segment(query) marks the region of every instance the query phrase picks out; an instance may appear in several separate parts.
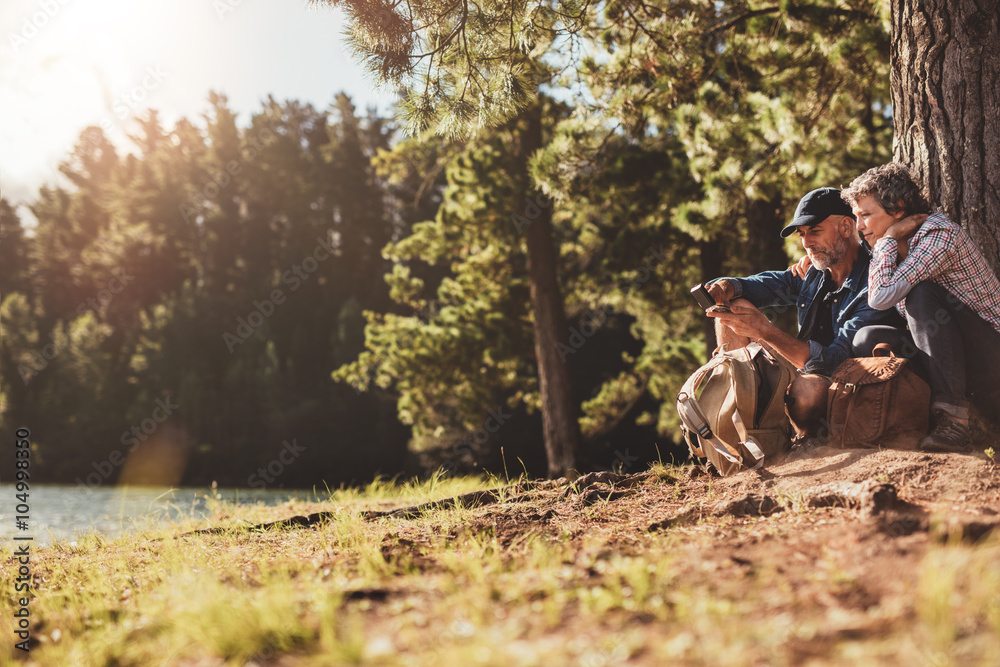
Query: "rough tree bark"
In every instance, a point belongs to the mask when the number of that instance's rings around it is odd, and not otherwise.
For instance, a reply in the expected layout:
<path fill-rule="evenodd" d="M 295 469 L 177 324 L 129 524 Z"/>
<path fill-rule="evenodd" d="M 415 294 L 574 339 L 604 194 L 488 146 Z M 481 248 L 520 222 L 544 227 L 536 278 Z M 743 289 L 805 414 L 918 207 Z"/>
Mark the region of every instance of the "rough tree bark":
<path fill-rule="evenodd" d="M 748 275 L 786 266 L 788 259 L 784 249 L 784 244 L 779 235 L 785 219 L 782 196 L 778 195 L 768 199 L 750 201 L 747 212 L 748 231 L 745 255 L 749 263 Z"/>
<path fill-rule="evenodd" d="M 717 240 L 699 242 L 699 250 L 701 277 L 702 284 L 719 277 L 723 275 L 723 251 L 721 242 Z M 716 347 L 715 319 L 705 316 L 702 320 L 703 335 L 706 347 L 706 359 L 711 358 L 712 354 Z"/>
<path fill-rule="evenodd" d="M 552 206 L 543 206 L 523 229 L 525 234 L 536 356 L 542 405 L 543 430 L 550 477 L 560 477 L 575 467 L 581 437 L 567 360 L 562 358 L 558 349 L 568 349 L 569 330 L 565 314 L 564 302 L 557 279 L 557 255 L 553 239 Z M 524 113 L 528 128 L 521 136 L 517 147 L 519 160 L 523 167 L 525 192 L 534 195 L 527 166 L 528 160 L 534 152 L 542 147 L 542 110 L 539 102 Z"/>
<path fill-rule="evenodd" d="M 953 220 L 965 226 L 996 272 L 1000 267 L 1000 80 L 1000 4 L 999 0 L 891 0 L 891 88 L 894 116 L 894 159 L 920 175 L 929 192 L 932 206 L 939 206 Z"/>

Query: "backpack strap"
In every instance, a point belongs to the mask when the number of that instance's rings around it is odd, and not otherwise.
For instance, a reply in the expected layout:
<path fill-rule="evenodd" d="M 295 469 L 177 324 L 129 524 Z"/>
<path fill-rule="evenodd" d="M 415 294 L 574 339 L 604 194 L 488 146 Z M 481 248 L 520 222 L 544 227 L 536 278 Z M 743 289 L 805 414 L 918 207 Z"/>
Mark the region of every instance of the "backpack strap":
<path fill-rule="evenodd" d="M 732 419 L 735 427 L 740 438 L 740 444 L 755 458 L 755 465 L 746 467 L 752 469 L 756 469 L 761 467 L 763 463 L 764 454 L 756 441 L 748 432 L 738 410 L 734 410 L 732 414 Z"/>
<path fill-rule="evenodd" d="M 679 393 L 677 399 L 678 412 L 681 419 L 681 425 L 682 433 L 692 455 L 699 458 L 704 458 L 705 454 L 698 444 L 698 440 L 694 435 L 695 433 L 706 440 L 713 435 L 700 406 L 694 396 L 710 369 L 720 364 L 719 357 L 714 357 L 707 365 L 699 369 L 686 380 Z"/>
<path fill-rule="evenodd" d="M 677 401 L 678 411 L 681 418 L 683 434 L 692 454 L 697 457 L 705 458 L 704 450 L 694 442 L 708 443 L 727 461 L 738 466 L 753 469 L 759 468 L 763 464 L 764 454 L 756 440 L 749 434 L 738 410 L 733 407 L 732 420 L 740 439 L 739 443 L 754 459 L 754 466 L 749 466 L 732 455 L 729 449 L 712 431 L 696 397 L 697 392 L 704 380 L 716 367 L 730 361 L 724 354 L 718 354 L 686 380 L 678 396 Z M 733 392 L 736 392 L 735 379 L 731 377 Z"/>
<path fill-rule="evenodd" d="M 892 347 L 887 343 L 882 342 L 877 344 L 872 351 L 872 357 L 896 357 Z"/>
<path fill-rule="evenodd" d="M 747 468 L 754 469 L 759 468 L 763 462 L 764 454 L 756 440 L 749 433 L 741 416 L 737 405 L 733 405 L 732 418 L 733 423 L 739 438 L 738 443 L 753 457 L 755 462 L 753 466 L 746 466 Z M 736 382 L 735 374 L 730 374 L 731 386 L 731 390 L 730 394 L 734 402 L 736 402 L 738 389 Z M 761 346 L 757 345 L 756 348 L 747 347 L 751 359 L 755 358 L 758 353 L 768 354 Z"/>
<path fill-rule="evenodd" d="M 705 458 L 705 453 L 701 446 L 694 444 L 696 440 L 704 444 L 710 445 L 723 458 L 730 463 L 740 467 L 746 467 L 743 462 L 732 455 L 726 446 L 712 431 L 696 398 L 682 391 L 678 397 L 678 409 L 682 422 L 682 429 L 686 441 L 692 454 L 700 458 Z M 763 458 L 762 452 L 759 458 Z"/>
<path fill-rule="evenodd" d="M 857 399 L 857 395 L 858 385 L 852 383 L 833 381 L 828 388 L 827 411 L 827 422 L 832 425 L 832 419 L 834 403 L 834 399 L 840 388 L 849 388 L 850 392 L 850 397 L 848 401 L 843 427 L 841 430 L 839 447 L 844 448 L 846 440 L 847 427 L 850 422 L 849 420 Z"/>

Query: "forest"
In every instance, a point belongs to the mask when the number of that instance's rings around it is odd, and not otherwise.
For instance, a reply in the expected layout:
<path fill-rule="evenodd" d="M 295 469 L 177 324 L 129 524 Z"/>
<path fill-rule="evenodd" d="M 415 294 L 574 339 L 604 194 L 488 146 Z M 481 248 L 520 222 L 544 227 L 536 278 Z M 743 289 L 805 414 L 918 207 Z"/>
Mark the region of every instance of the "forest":
<path fill-rule="evenodd" d="M 60 167 L 61 183 L 42 188 L 26 207 L 37 224 L 23 225 L 14 203 L 0 199 L 0 388 L 0 436 L 10 441 L 19 426 L 31 426 L 36 479 L 49 482 L 315 487 L 368 482 L 372 477 L 462 472 L 548 474 L 539 359 L 553 360 L 568 380 L 566 398 L 580 444 L 572 465 L 580 470 L 637 471 L 651 461 L 683 461 L 674 402 L 678 387 L 711 350 L 705 320 L 686 292 L 703 279 L 786 267 L 801 251 L 777 237 L 802 194 L 816 187 L 845 185 L 866 168 L 892 160 L 888 17 L 880 3 L 819 3 L 730 16 L 685 2 L 683 20 L 642 5 L 611 3 L 604 9 L 589 52 L 580 33 L 564 34 L 524 57 L 508 87 L 534 86 L 529 103 L 465 133 L 476 107 L 410 95 L 394 118 L 358 111 L 342 92 L 323 111 L 293 100 L 267 100 L 244 127 L 221 92 L 212 93 L 202 117 L 164 126 L 154 108 L 144 113 L 127 146 L 116 146 L 96 127 L 87 128 Z M 533 270 L 547 272 L 554 284 L 557 340 L 540 339 Z M 531 236 L 548 230 L 552 263 L 531 256 Z"/>
<path fill-rule="evenodd" d="M 168 108 L 145 110 L 125 146 L 91 126 L 59 166 L 62 177 L 25 201 L 0 200 L 0 434 L 23 461 L 10 543 L 0 543 L 0 585 L 22 596 L 0 596 L 0 662 L 46 665 L 713 665 L 1000 665 L 1000 436 L 984 415 L 973 451 L 897 450 L 886 437 L 854 447 L 822 438 L 726 478 L 691 464 L 677 427 L 676 392 L 714 350 L 713 331 L 688 290 L 707 279 L 787 267 L 803 255 L 795 237 L 779 238 L 803 194 L 822 186 L 844 187 L 870 167 L 895 161 L 920 179 L 932 206 L 963 227 L 995 272 L 1000 263 L 1000 12 L 976 0 L 307 0 L 318 11 L 339 9 L 356 63 L 400 95 L 392 113 L 358 109 L 347 95 L 332 89 L 328 108 L 270 96 L 250 115 L 213 91 L 200 116 L 166 121 Z M 67 516 L 112 494 L 121 529 L 133 493 L 155 494 L 179 507 L 176 520 L 139 522 L 115 537 L 96 524 L 68 539 L 33 542 L 45 501 L 68 490 Z M 316 489 L 265 504 L 243 489 Z M 28 488 L 45 481 L 121 490 L 86 497 L 81 488 Z M 772 316 L 794 328 L 794 312 Z M 239 489 L 229 501 L 214 485 Z"/>

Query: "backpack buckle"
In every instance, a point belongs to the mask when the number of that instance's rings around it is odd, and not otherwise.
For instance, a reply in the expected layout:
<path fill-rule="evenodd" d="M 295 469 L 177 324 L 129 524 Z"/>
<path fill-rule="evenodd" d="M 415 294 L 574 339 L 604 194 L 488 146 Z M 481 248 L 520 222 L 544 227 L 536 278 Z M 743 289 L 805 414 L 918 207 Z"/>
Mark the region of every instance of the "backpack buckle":
<path fill-rule="evenodd" d="M 678 393 L 678 405 L 683 406 L 684 410 L 681 416 L 683 421 L 702 438 L 707 440 L 713 437 L 713 433 L 707 422 L 707 419 L 699 408 L 698 403 L 694 401 L 684 392 Z"/>

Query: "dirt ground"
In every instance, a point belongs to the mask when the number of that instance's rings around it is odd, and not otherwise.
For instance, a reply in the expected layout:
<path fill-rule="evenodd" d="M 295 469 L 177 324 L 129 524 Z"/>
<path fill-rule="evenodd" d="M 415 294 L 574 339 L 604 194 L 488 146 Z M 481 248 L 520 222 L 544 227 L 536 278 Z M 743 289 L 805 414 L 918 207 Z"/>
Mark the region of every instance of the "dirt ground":
<path fill-rule="evenodd" d="M 1000 466 L 983 451 L 968 455 L 817 447 L 796 449 L 783 461 L 723 479 L 691 466 L 655 466 L 638 474 L 592 473 L 573 479 L 496 481 L 455 477 L 338 491 L 327 500 L 254 508 L 222 504 L 218 515 L 187 530 L 106 540 L 98 536 L 39 550 L 33 561 L 35 641 L 28 664 L 299 667 L 323 665 L 538 667 L 684 666 L 1000 665 Z M 0 585 L 13 574 L 0 568 Z"/>
<path fill-rule="evenodd" d="M 922 665 L 1000 665 L 1000 493 L 999 466 L 983 452 L 968 455 L 816 447 L 795 449 L 784 461 L 723 479 L 691 466 L 658 466 L 636 474 L 590 473 L 574 479 L 526 480 L 446 497 L 467 485 L 410 495 L 360 495 L 317 503 L 271 509 L 256 517 L 270 522 L 252 525 L 242 516 L 236 530 L 224 515 L 214 527 L 195 530 L 170 540 L 142 547 L 169 552 L 179 575 L 151 574 L 138 585 L 135 611 L 152 608 L 194 569 L 203 571 L 199 585 L 244 605 L 260 599 L 233 624 L 217 618 L 206 638 L 190 628 L 175 637 L 194 666 L 237 664 L 261 666 L 354 665 L 582 667 L 685 665 L 739 666 Z M 285 623 L 264 624 L 273 603 L 292 609 L 295 641 L 273 639 Z M 67 568 L 68 550 L 37 566 L 48 578 Z M 136 636 L 159 642 L 159 634 L 138 634 L 112 649 L 134 651 Z M 177 612 L 159 628 L 182 627 L 186 616 Z M 251 633 L 257 627 L 255 648 L 243 649 Z M 86 561 L 104 560 L 101 547 Z M 293 594 L 311 602 L 289 603 Z M 59 613 L 49 610 L 55 628 Z"/>
<path fill-rule="evenodd" d="M 988 536 L 1000 523 L 1000 483 L 997 465 L 984 455 L 932 454 L 903 451 L 817 447 L 793 451 L 783 463 L 725 478 L 709 476 L 694 468 L 678 476 L 678 469 L 629 475 L 595 472 L 577 479 L 523 483 L 500 502 L 489 502 L 476 510 L 468 532 L 491 531 L 505 547 L 533 534 L 592 544 L 596 538 L 616 554 L 641 554 L 649 548 L 651 535 L 670 535 L 674 567 L 686 587 L 721 601 L 753 600 L 753 613 L 788 619 L 783 637 L 766 652 L 747 655 L 745 664 L 850 664 L 845 646 L 859 647 L 860 664 L 994 664 L 992 648 L 983 649 L 983 633 L 989 634 L 987 645 L 995 646 L 997 628 L 980 618 L 953 637 L 937 643 L 911 638 L 911 632 L 934 632 L 933 614 L 921 606 L 936 584 L 926 562 L 931 549 L 991 543 Z M 416 523 L 386 537 L 382 549 L 387 559 L 407 553 L 419 569 L 434 570 L 434 524 Z M 656 651 L 639 649 L 618 664 L 663 664 Z M 995 612 L 999 598 L 993 594 L 988 607 Z M 711 662 L 681 660 L 678 664 Z"/>

